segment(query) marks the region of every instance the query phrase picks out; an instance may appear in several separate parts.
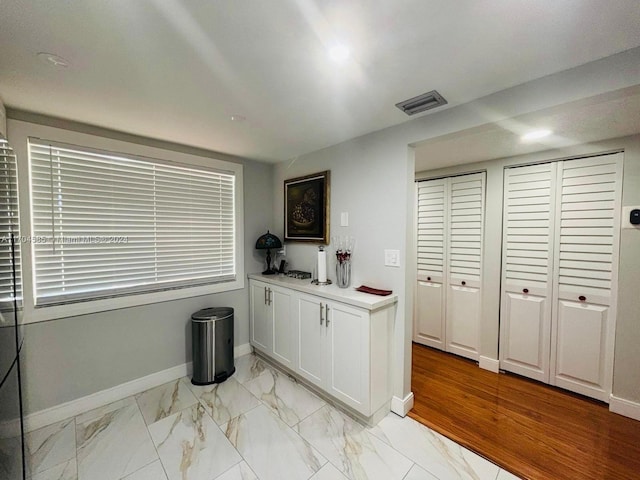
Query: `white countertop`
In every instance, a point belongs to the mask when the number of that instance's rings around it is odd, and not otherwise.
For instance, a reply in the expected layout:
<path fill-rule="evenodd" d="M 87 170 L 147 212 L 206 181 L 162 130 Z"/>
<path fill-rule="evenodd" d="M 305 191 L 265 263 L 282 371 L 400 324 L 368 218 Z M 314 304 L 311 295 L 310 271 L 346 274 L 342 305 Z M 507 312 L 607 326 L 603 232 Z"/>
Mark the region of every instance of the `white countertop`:
<path fill-rule="evenodd" d="M 249 274 L 248 278 L 310 294 L 326 298 L 344 303 L 371 311 L 397 303 L 397 295 L 393 293 L 387 296 L 380 296 L 356 291 L 354 287 L 344 288 L 339 288 L 335 284 L 327 285 L 316 285 L 312 284 L 310 279 L 297 279 L 281 274 L 265 275 L 259 274 Z"/>

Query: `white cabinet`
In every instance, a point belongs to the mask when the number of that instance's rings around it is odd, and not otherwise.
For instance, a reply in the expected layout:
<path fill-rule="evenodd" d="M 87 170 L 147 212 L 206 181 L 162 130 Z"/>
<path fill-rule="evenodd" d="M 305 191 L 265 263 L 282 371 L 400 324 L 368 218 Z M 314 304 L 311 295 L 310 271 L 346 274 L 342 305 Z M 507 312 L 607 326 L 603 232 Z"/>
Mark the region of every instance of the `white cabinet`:
<path fill-rule="evenodd" d="M 505 173 L 505 193 L 500 360 L 501 368 L 608 402 L 611 388 L 617 281 L 622 154 L 609 154 L 595 157 L 507 169 Z"/>
<path fill-rule="evenodd" d="M 414 341 L 477 360 L 479 356 L 479 330 L 481 314 L 481 277 L 484 215 L 485 173 L 480 173 L 418 182 L 417 189 L 417 249 L 418 269 L 414 329 Z"/>
<path fill-rule="evenodd" d="M 250 277 L 251 305 L 251 342 L 254 347 L 265 353 L 295 374 L 366 417 L 370 417 L 389 406 L 391 396 L 390 369 L 391 342 L 394 305 L 396 299 L 378 299 L 353 291 L 342 292 L 336 287 L 312 287 L 306 282 L 289 279 L 270 282 L 258 281 Z M 291 306 L 289 311 L 277 309 L 279 292 L 283 296 L 279 304 Z M 294 288 L 286 288 L 274 283 L 285 283 Z M 274 335 L 263 334 L 264 330 L 270 328 Z M 260 321 L 266 317 L 265 329 Z M 343 296 L 345 301 L 337 301 Z M 278 344 L 283 346 L 278 352 Z M 292 337 L 294 345 L 289 344 Z"/>
<path fill-rule="evenodd" d="M 326 327 L 323 320 L 325 313 L 325 308 L 321 298 L 307 295 L 299 295 L 297 299 L 297 308 L 296 317 L 298 324 L 298 348 L 299 352 L 297 368 L 298 373 L 310 382 L 318 386 L 323 387 L 326 382 L 324 363 L 325 351 L 325 347 Z"/>
<path fill-rule="evenodd" d="M 262 282 L 251 281 L 250 286 L 250 302 L 251 306 L 250 317 L 251 344 L 263 352 L 289 367 L 293 366 L 295 358 L 296 341 L 293 321 L 291 314 L 291 304 L 292 300 L 290 291 Z"/>
<path fill-rule="evenodd" d="M 260 282 L 250 282 L 250 302 L 252 307 L 250 314 L 251 344 L 265 352 L 271 352 L 273 347 L 273 314 L 268 302 L 269 293 L 269 289 L 268 285 Z"/>
<path fill-rule="evenodd" d="M 307 380 L 323 389 L 349 406 L 368 416 L 372 413 L 370 403 L 370 328 L 372 320 L 367 311 L 336 302 L 331 302 L 319 297 L 302 294 L 298 295 L 299 348 L 299 357 L 298 372 Z M 383 358 L 377 368 L 386 368 L 389 359 Z M 386 332 L 382 332 L 386 338 Z"/>

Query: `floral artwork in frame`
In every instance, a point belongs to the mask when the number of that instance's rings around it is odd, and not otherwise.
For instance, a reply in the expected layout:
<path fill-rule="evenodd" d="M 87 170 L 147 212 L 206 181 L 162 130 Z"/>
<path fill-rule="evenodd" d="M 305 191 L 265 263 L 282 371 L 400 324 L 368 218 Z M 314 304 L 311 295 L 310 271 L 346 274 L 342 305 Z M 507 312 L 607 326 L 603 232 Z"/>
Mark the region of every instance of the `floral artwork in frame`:
<path fill-rule="evenodd" d="M 284 187 L 285 240 L 314 242 L 328 244 L 329 236 L 329 196 L 330 170 L 314 174 L 285 180 Z"/>

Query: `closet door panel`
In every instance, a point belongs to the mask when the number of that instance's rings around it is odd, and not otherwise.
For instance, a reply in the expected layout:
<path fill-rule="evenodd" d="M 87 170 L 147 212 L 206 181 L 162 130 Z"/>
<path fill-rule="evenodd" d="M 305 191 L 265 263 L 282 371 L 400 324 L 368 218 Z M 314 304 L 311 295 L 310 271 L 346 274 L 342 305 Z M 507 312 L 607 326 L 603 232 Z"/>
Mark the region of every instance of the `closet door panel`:
<path fill-rule="evenodd" d="M 558 308 L 557 323 L 556 385 L 583 394 L 608 402 L 609 394 L 606 383 L 607 379 L 605 374 L 607 342 L 609 309 L 607 306 L 587 304 L 572 301 L 560 300 Z"/>
<path fill-rule="evenodd" d="M 505 309 L 504 316 L 510 320 L 504 324 L 504 336 L 507 343 L 500 346 L 505 352 L 504 358 L 511 370 L 537 380 L 547 382 L 549 377 L 548 370 L 549 334 L 547 321 L 549 306 L 549 300 L 544 296 L 506 292 L 504 300 Z"/>
<path fill-rule="evenodd" d="M 444 314 L 443 310 L 444 296 L 444 289 L 442 283 L 418 280 L 417 284 L 416 295 L 416 316 L 414 328 L 414 341 L 439 349 L 444 349 Z"/>
<path fill-rule="evenodd" d="M 503 226 L 504 230 L 503 245 L 502 301 L 500 329 L 500 368 L 544 382 L 549 382 L 550 346 L 552 303 L 554 212 L 556 181 L 556 164 L 550 163 L 538 165 L 505 169 L 504 207 Z"/>
<path fill-rule="evenodd" d="M 484 173 L 451 177 L 450 182 L 449 215 L 449 230 L 448 241 L 449 252 L 448 256 L 449 262 L 449 283 L 456 283 L 460 281 L 470 281 L 479 282 L 481 275 L 482 244 L 483 234 L 484 187 L 485 179 Z"/>
<path fill-rule="evenodd" d="M 457 285 L 450 285 L 447 294 L 447 321 L 446 330 L 447 351 L 475 360 L 479 360 L 479 331 L 480 309 L 481 305 L 479 288 Z"/>
<path fill-rule="evenodd" d="M 622 154 L 611 154 L 601 156 L 562 162 L 558 176 L 560 182 L 556 226 L 559 234 L 556 241 L 557 259 L 555 274 L 557 279 L 555 309 L 557 324 L 552 341 L 555 347 L 552 352 L 552 383 L 577 392 L 607 401 L 611 386 L 617 281 Z"/>
<path fill-rule="evenodd" d="M 448 251 L 446 305 L 446 350 L 475 360 L 479 360 L 479 332 L 481 316 L 481 286 L 485 183 L 485 173 L 479 173 L 450 178 Z"/>
<path fill-rule="evenodd" d="M 414 329 L 414 341 L 426 345 L 444 350 L 444 333 L 445 325 L 444 308 L 444 284 L 446 251 L 445 246 L 445 238 L 447 227 L 447 209 L 446 200 L 448 193 L 448 183 L 446 178 L 437 180 L 425 181 L 417 183 L 417 230 L 418 234 L 417 245 L 417 269 L 418 275 L 416 293 Z"/>

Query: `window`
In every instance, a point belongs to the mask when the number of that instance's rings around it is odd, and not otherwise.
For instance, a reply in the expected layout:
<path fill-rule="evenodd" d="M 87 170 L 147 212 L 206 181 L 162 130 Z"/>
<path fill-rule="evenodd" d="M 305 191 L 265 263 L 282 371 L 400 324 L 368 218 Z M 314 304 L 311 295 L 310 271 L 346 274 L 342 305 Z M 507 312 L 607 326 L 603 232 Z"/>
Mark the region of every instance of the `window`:
<path fill-rule="evenodd" d="M 20 288 L 21 284 L 20 273 L 20 255 L 18 211 L 17 170 L 16 157 L 6 141 L 0 138 L 0 263 L 0 311 L 10 309 L 15 295 L 20 300 Z M 15 242 L 12 247 L 12 234 Z M 14 273 L 16 288 L 14 292 Z"/>
<path fill-rule="evenodd" d="M 35 307 L 138 293 L 198 286 L 236 280 L 236 175 L 232 172 L 218 171 L 128 155 L 118 154 L 30 138 L 29 145 L 31 184 L 32 237 Z"/>

